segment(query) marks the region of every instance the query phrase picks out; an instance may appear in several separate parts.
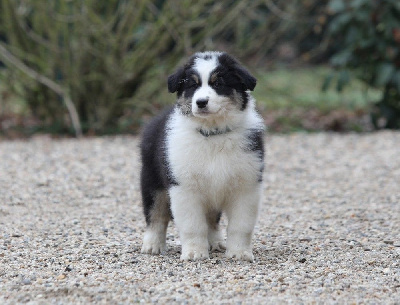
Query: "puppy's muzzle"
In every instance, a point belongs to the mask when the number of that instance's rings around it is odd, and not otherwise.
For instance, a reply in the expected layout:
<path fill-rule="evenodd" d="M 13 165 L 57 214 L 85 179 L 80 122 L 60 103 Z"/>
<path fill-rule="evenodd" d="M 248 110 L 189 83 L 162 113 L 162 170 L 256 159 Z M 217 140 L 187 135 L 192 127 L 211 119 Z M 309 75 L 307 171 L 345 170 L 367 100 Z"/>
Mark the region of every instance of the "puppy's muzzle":
<path fill-rule="evenodd" d="M 206 107 L 208 103 L 209 99 L 208 97 L 206 98 L 202 98 L 197 100 L 196 103 L 196 104 L 199 109 L 203 109 L 206 108 Z"/>

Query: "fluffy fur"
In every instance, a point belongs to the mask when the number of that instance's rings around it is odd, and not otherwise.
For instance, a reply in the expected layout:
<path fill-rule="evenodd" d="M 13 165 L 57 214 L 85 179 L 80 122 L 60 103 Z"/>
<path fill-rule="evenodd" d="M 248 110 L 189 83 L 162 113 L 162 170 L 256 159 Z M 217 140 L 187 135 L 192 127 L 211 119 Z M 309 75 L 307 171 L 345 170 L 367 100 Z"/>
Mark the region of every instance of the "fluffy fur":
<path fill-rule="evenodd" d="M 255 109 L 255 102 L 250 93 L 255 87 L 256 79 L 231 56 L 220 52 L 204 52 L 193 55 L 186 64 L 168 78 L 168 91 L 177 93 L 177 101 L 175 105 L 151 121 L 144 129 L 141 146 L 142 163 L 141 180 L 142 197 L 147 226 L 142 245 L 142 253 L 158 254 L 166 249 L 166 233 L 168 222 L 173 218 L 178 229 L 182 246 L 181 259 L 186 261 L 209 258 L 209 250 L 226 250 L 226 257 L 253 261 L 252 246 L 251 241 L 260 203 L 264 152 L 263 147 L 264 123 Z M 226 246 L 217 224 L 223 211 L 228 218 L 227 239 Z"/>

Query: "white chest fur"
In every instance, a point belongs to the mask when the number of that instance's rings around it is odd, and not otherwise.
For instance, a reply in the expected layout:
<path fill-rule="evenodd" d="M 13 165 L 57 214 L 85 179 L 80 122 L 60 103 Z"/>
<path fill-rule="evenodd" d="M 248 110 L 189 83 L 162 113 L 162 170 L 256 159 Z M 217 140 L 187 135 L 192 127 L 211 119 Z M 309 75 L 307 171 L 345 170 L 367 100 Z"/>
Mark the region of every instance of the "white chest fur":
<path fill-rule="evenodd" d="M 257 154 L 248 151 L 248 138 L 246 133 L 249 129 L 254 128 L 259 124 L 258 120 L 243 120 L 243 125 L 238 126 L 228 133 L 206 137 L 199 133 L 191 119 L 183 116 L 178 113 L 174 113 L 169 122 L 169 128 L 166 145 L 169 164 L 171 172 L 178 183 L 186 189 L 196 193 L 200 192 L 206 201 L 220 207 L 227 200 L 237 192 L 241 192 L 243 188 L 257 184 L 260 173 L 261 160 Z"/>

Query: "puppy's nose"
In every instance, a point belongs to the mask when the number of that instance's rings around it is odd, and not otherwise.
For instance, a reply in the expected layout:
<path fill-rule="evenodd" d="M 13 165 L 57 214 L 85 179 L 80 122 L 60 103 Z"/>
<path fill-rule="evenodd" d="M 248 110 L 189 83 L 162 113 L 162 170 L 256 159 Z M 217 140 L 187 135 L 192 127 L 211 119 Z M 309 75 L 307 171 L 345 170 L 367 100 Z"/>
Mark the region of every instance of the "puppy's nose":
<path fill-rule="evenodd" d="M 200 108 L 205 108 L 207 106 L 209 99 L 207 98 L 200 98 L 202 99 L 198 99 L 196 102 L 196 103 L 199 109 Z"/>

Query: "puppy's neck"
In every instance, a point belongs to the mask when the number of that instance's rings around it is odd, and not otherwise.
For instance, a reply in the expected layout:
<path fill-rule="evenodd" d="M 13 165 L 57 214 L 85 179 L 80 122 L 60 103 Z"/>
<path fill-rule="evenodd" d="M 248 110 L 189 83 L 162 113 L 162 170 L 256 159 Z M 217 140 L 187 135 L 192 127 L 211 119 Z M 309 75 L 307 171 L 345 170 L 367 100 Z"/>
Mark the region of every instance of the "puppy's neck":
<path fill-rule="evenodd" d="M 215 136 L 219 135 L 223 135 L 231 132 L 233 130 L 228 126 L 224 127 L 226 128 L 216 128 L 210 129 L 198 128 L 197 130 L 202 136 L 207 137 Z"/>

